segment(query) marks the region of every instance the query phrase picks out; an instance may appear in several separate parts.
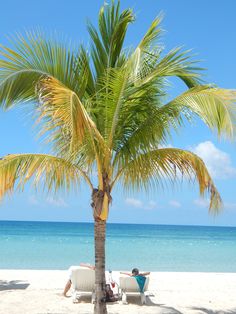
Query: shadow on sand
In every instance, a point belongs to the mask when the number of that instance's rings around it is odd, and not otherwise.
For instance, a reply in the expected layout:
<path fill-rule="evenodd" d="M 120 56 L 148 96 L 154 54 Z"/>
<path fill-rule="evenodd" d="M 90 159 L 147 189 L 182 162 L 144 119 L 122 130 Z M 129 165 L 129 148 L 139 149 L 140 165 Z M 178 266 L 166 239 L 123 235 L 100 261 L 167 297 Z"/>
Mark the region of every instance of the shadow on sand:
<path fill-rule="evenodd" d="M 158 313 L 167 314 L 183 314 L 183 313 L 172 307 L 165 306 L 165 304 L 156 303 L 150 296 L 147 296 L 146 299 L 147 303 L 144 305 L 141 304 L 140 298 L 130 296 L 127 298 L 128 304 L 132 304 L 141 306 L 146 307 L 156 307 L 159 309 Z M 118 302 L 110 303 L 112 302 L 106 303 L 110 305 L 117 303 Z M 124 305 L 124 313 L 125 311 L 125 306 L 127 305 Z"/>
<path fill-rule="evenodd" d="M 191 307 L 192 310 L 201 311 L 202 313 L 203 314 L 236 314 L 236 307 L 235 309 L 227 310 L 214 310 L 205 308 L 197 307 Z"/>
<path fill-rule="evenodd" d="M 156 307 L 158 312 L 156 313 L 167 314 L 183 314 L 183 313 L 172 307 L 165 306 L 165 304 L 156 303 L 150 296 L 147 296 L 147 303 L 144 305 L 141 304 L 141 299 L 133 296 L 130 296 L 127 298 L 128 304 L 138 305 L 141 307 Z M 78 300 L 78 303 L 83 302 L 81 303 L 87 302 L 85 303 L 90 303 L 91 301 L 91 297 L 84 296 L 80 296 L 82 297 Z M 121 303 L 121 301 L 118 301 L 114 302 L 107 302 L 107 305 L 110 306 Z M 124 308 L 123 314 L 126 310 L 126 305 L 122 305 Z M 121 312 L 117 313 L 118 314 Z"/>
<path fill-rule="evenodd" d="M 26 281 L 18 280 L 7 281 L 5 280 L 0 280 L 0 291 L 9 290 L 13 290 L 26 289 L 29 285 L 29 283 L 24 282 Z"/>

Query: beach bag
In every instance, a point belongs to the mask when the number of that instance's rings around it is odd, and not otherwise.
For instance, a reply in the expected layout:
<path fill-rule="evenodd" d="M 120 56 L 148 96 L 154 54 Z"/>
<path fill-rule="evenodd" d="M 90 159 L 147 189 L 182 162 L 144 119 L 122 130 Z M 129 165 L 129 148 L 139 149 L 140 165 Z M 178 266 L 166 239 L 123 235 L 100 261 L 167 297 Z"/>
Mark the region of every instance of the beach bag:
<path fill-rule="evenodd" d="M 110 284 L 106 284 L 106 302 L 114 302 L 115 300 L 115 298 L 112 290 Z"/>

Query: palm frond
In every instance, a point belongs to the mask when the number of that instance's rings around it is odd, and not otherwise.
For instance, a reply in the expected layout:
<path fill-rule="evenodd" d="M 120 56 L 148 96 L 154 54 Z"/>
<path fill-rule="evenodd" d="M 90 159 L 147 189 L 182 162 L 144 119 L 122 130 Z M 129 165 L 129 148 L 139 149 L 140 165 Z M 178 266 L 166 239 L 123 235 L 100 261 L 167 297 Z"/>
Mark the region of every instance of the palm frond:
<path fill-rule="evenodd" d="M 5 47 L 0 45 L 0 55 L 4 58 L 0 60 L 0 104 L 6 108 L 23 101 L 35 101 L 35 85 L 40 77 L 44 75 L 53 77 L 82 97 L 85 91 L 94 91 L 94 84 L 89 62 L 88 56 L 83 47 L 80 47 L 79 51 L 72 50 L 65 44 L 55 42 L 55 39 L 50 38 L 46 39 L 40 32 L 30 32 L 24 36 L 20 34 L 13 40 L 14 48 Z"/>
<path fill-rule="evenodd" d="M 162 59 L 161 56 L 162 50 L 154 51 L 150 51 L 144 58 L 139 71 L 141 71 L 139 75 L 140 79 L 137 84 L 141 85 L 154 80 L 154 82 L 157 78 L 166 77 L 179 77 L 189 88 L 200 85 L 201 81 L 201 76 L 199 71 L 203 70 L 202 68 L 194 66 L 198 61 L 193 61 L 189 50 L 182 51 L 181 47 L 177 47 L 169 52 Z"/>
<path fill-rule="evenodd" d="M 163 19 L 163 13 L 160 13 L 153 21 L 151 24 L 151 25 L 146 33 L 140 42 L 137 48 L 144 51 L 147 50 L 147 51 L 156 44 L 157 38 L 158 40 L 163 31 L 160 25 Z"/>
<path fill-rule="evenodd" d="M 107 142 L 110 149 L 117 152 L 123 147 L 130 137 L 138 130 L 140 131 L 136 138 L 137 145 L 136 149 L 141 142 L 142 136 L 138 138 L 142 132 L 141 127 L 145 125 L 148 129 L 148 122 L 152 125 L 156 122 L 155 121 L 151 119 L 156 117 L 159 122 L 161 122 L 161 113 L 157 113 L 157 108 L 160 101 L 160 97 L 159 85 L 155 84 L 147 84 L 141 88 L 134 86 L 129 79 L 132 74 L 132 68 L 125 66 L 121 68 L 110 69 L 104 74 L 103 79 L 100 79 L 101 87 L 97 93 L 96 98 L 91 106 L 91 115 L 95 114 L 96 116 L 94 120 L 101 134 Z M 160 125 L 158 130 L 156 125 L 156 131 L 160 136 Z M 157 139 L 156 135 L 153 136 Z"/>
<path fill-rule="evenodd" d="M 160 56 L 161 50 L 162 52 L 162 47 L 156 45 L 156 41 L 161 36 L 162 30 L 160 26 L 163 16 L 161 13 L 153 22 L 134 51 L 130 56 L 127 61 L 128 64 L 131 65 L 132 71 L 131 79 L 135 82 L 140 79 L 149 74 L 153 69 L 153 67 Z"/>
<path fill-rule="evenodd" d="M 226 136 L 232 139 L 235 135 L 236 117 L 236 110 L 235 106 L 236 98 L 236 90 L 230 90 L 218 88 L 213 88 L 209 86 L 200 86 L 191 89 L 185 92 L 176 98 L 166 105 L 166 108 L 174 107 L 180 112 L 184 113 L 184 109 L 186 109 L 198 115 L 206 124 L 210 128 L 217 131 L 218 136 Z"/>
<path fill-rule="evenodd" d="M 189 52 L 176 47 L 164 56 L 164 48 L 160 43 L 159 38 L 162 32 L 161 25 L 162 15 L 157 16 L 133 52 L 122 49 L 129 24 L 135 19 L 131 9 L 120 11 L 120 1 L 112 1 L 111 5 L 102 7 L 99 14 L 98 30 L 89 22 L 88 29 L 91 40 L 91 55 L 82 45 L 77 49 L 72 48 L 63 41 L 57 43 L 53 37 L 45 37 L 41 32 L 29 32 L 24 36 L 19 34 L 13 41 L 13 48 L 0 46 L 0 105 L 6 109 L 22 102 L 36 103 L 37 120 L 42 130 L 40 134 L 46 136 L 58 158 L 46 155 L 10 155 L 0 161 L 0 196 L 13 190 L 17 185 L 21 189 L 27 181 L 34 177 L 35 184 L 42 180 L 49 190 L 56 190 L 64 185 L 67 189 L 73 184 L 79 184 L 79 180 L 82 175 L 92 188 L 88 175 L 96 168 L 98 175 L 98 189 L 109 188 L 104 180 L 110 183 L 113 177 L 112 187 L 119 179 L 126 186 L 141 188 L 156 187 L 168 178 L 172 184 L 180 182 L 178 173 L 192 181 L 194 174 L 199 184 L 200 193 L 209 192 L 211 196 L 210 211 L 217 212 L 221 205 L 221 199 L 203 162 L 199 157 L 189 152 L 176 149 L 160 149 L 161 145 L 166 143 L 173 127 L 176 129 L 183 124 L 183 116 L 188 117 L 197 115 L 212 129 L 217 131 L 219 136 L 224 135 L 233 138 L 235 134 L 235 101 L 236 91 L 228 90 L 201 85 L 200 69 Z M 180 78 L 190 89 L 165 105 L 168 80 L 172 76 Z"/>
<path fill-rule="evenodd" d="M 63 143 L 70 142 L 70 149 L 71 153 L 77 151 L 79 146 L 80 146 L 84 143 L 85 133 L 89 135 L 92 142 L 94 141 L 94 137 L 104 148 L 104 143 L 103 139 L 92 120 L 89 116 L 78 96 L 71 90 L 52 77 L 42 77 L 37 84 L 37 93 L 39 96 L 40 107 L 39 105 L 38 109 L 40 113 L 38 121 L 41 122 L 41 121 L 45 122 L 42 127 L 43 132 L 48 132 L 55 131 L 52 134 L 52 140 L 54 140 L 58 132 L 64 134 L 64 139 Z"/>
<path fill-rule="evenodd" d="M 34 177 L 33 183 L 37 188 L 41 183 L 46 190 L 55 192 L 60 189 L 64 188 L 68 191 L 73 186 L 75 187 L 79 185 L 81 178 L 85 178 L 91 189 L 93 188 L 92 184 L 83 168 L 78 165 L 75 165 L 63 159 L 49 155 L 39 154 L 17 154 L 13 155 L 8 155 L 0 160 L 0 199 L 6 194 L 12 192 L 14 188 L 23 189 L 26 183 Z"/>
<path fill-rule="evenodd" d="M 34 86 L 34 82 L 38 80 L 42 76 L 43 72 L 30 69 L 24 70 L 9 71 L 2 70 L 0 73 L 0 106 L 5 109 L 9 109 L 13 106 L 22 102 L 28 102 L 36 100 Z M 3 68 L 3 62 L 5 61 L 0 61 L 0 68 Z"/>
<path fill-rule="evenodd" d="M 165 48 L 160 44 L 157 41 L 162 33 L 161 24 L 163 17 L 162 12 L 153 22 L 135 50 L 129 57 L 127 62 L 132 64 L 133 72 L 132 78 L 135 83 L 140 86 L 150 81 L 163 77 L 175 76 L 180 78 L 189 88 L 199 85 L 201 82 L 199 70 L 204 70 L 196 66 L 197 61 L 192 60 L 192 56 L 190 54 L 190 50 L 184 51 L 179 47 L 173 49 L 162 58 L 162 54 Z"/>
<path fill-rule="evenodd" d="M 99 28 L 100 34 L 96 29 L 91 23 L 88 23 L 88 29 L 90 36 L 92 40 L 92 57 L 96 73 L 98 79 L 103 73 L 105 69 L 110 68 L 114 68 L 117 64 L 121 65 L 121 58 L 123 61 L 123 56 L 121 53 L 128 25 L 134 20 L 132 10 L 128 9 L 120 12 L 120 1 L 118 1 L 116 5 L 114 1 L 110 6 L 103 6 L 99 13 Z"/>
<path fill-rule="evenodd" d="M 171 136 L 172 127 L 178 131 L 178 127 L 182 125 L 183 123 L 181 116 L 179 113 L 178 109 L 173 106 L 170 106 L 165 108 L 163 107 L 158 108 L 154 107 L 149 109 L 147 116 L 143 117 L 136 125 L 130 124 L 129 130 L 126 129 L 126 125 L 121 129 L 125 132 L 125 136 L 121 136 L 118 141 L 114 156 L 113 165 L 114 167 L 123 168 L 124 165 L 137 156 L 142 152 L 146 152 L 151 149 L 166 145 Z"/>
<path fill-rule="evenodd" d="M 210 193 L 210 200 L 209 211 L 213 213 L 218 213 L 218 212 L 222 206 L 221 198 L 210 176 L 204 163 L 201 158 L 191 152 L 173 148 L 160 148 L 162 149 L 153 150 L 146 153 L 141 153 L 135 158 L 125 165 L 124 165 L 123 169 L 118 172 L 116 177 L 112 184 L 114 184 L 116 180 L 120 179 L 126 187 L 131 186 L 138 189 L 151 187 L 149 186 L 158 187 L 162 184 L 163 180 L 168 179 L 173 184 L 182 182 L 180 176 L 185 177 L 194 182 L 195 177 L 199 185 L 199 193 L 203 196 L 205 192 Z"/>

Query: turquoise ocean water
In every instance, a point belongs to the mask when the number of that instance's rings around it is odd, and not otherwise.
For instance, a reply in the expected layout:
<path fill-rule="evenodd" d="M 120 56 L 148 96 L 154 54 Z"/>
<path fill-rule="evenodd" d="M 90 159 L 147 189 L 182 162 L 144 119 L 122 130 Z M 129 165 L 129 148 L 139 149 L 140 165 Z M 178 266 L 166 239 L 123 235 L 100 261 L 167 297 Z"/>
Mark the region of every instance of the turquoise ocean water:
<path fill-rule="evenodd" d="M 115 270 L 128 270 L 135 266 L 143 270 L 158 271 L 192 271 L 215 272 L 236 272 L 236 227 L 230 227 L 173 226 L 161 225 L 108 224 L 107 229 L 106 256 L 106 267 Z M 93 263 L 94 258 L 93 224 L 87 223 L 32 222 L 0 221 L 0 268 L 7 269 L 66 269 L 71 265 L 76 265 L 83 261 Z"/>

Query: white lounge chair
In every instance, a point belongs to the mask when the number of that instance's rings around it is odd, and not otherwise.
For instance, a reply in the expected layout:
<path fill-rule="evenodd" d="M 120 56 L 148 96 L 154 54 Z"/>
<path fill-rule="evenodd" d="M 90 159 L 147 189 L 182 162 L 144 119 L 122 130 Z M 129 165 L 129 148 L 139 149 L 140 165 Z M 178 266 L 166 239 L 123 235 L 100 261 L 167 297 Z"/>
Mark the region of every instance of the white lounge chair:
<path fill-rule="evenodd" d="M 71 266 L 70 268 L 71 276 L 72 288 L 74 289 L 73 296 L 72 295 L 73 302 L 75 302 L 83 295 L 91 295 L 91 302 L 94 303 L 95 299 L 95 272 L 94 270 L 81 267 L 77 266 Z"/>
<path fill-rule="evenodd" d="M 146 304 L 146 296 L 145 291 L 146 293 L 148 288 L 149 282 L 149 277 L 146 277 L 146 279 L 144 287 L 143 292 L 140 292 L 140 289 L 138 284 L 135 278 L 133 277 L 120 277 L 120 285 L 122 302 L 123 304 L 127 304 L 127 295 L 137 295 L 141 297 L 141 304 Z"/>

